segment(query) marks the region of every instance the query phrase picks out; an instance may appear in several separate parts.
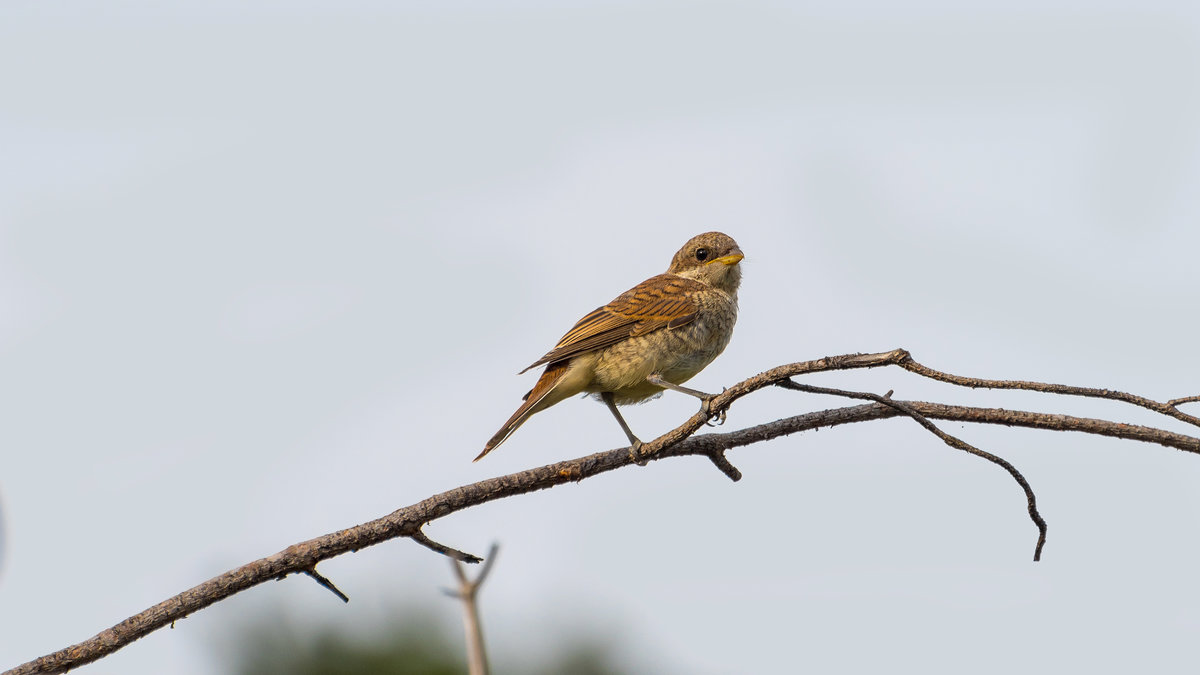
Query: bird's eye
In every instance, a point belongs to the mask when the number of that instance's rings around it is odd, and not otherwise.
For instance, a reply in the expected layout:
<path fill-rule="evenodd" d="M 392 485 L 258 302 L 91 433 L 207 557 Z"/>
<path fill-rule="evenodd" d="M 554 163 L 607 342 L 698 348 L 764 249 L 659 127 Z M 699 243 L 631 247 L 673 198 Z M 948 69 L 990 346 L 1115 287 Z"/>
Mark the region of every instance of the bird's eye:
<path fill-rule="evenodd" d="M 710 254 L 709 250 L 705 248 L 698 248 L 695 253 L 695 256 L 698 261 L 703 261 L 707 260 Z"/>

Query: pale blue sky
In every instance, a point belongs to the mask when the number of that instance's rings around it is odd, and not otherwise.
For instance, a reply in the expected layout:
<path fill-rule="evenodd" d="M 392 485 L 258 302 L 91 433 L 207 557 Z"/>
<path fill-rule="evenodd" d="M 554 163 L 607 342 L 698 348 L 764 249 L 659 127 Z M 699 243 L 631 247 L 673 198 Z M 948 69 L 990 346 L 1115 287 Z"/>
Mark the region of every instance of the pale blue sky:
<path fill-rule="evenodd" d="M 705 3 L 117 3 L 8 2 L 0 11 L 0 489 L 6 537 L 0 569 L 0 667 L 64 647 L 233 566 L 474 480 L 621 445 L 624 437 L 601 405 L 572 400 L 536 417 L 482 463 L 469 463 L 535 379 L 514 374 L 545 351 L 579 316 L 664 267 L 687 237 L 716 228 L 736 237 L 746 254 L 740 322 L 729 350 L 691 384 L 712 391 L 774 365 L 831 354 L 905 347 L 933 367 L 978 376 L 1040 379 L 1129 390 L 1160 399 L 1200 393 L 1196 253 L 1200 248 L 1200 9 L 1189 3 Z M 703 460 L 672 460 L 474 509 L 431 526 L 434 538 L 480 554 L 496 539 L 504 554 L 481 599 L 494 652 L 545 652 L 569 629 L 598 631 L 629 643 L 625 658 L 669 672 L 1189 672 L 1200 627 L 1199 456 L 1108 439 L 950 425 L 946 429 L 1013 461 L 1036 488 L 1051 529 L 1043 563 L 1029 562 L 1035 537 L 1018 488 L 992 465 L 950 450 L 913 424 L 896 420 L 793 437 L 730 454 L 746 478 L 734 485 Z M 438 595 L 451 578 L 444 559 L 403 540 L 326 562 L 321 569 L 353 598 L 346 606 L 303 577 L 263 586 L 203 611 L 79 673 L 223 673 L 222 640 L 260 611 L 283 604 L 296 620 L 368 626 L 399 606 L 437 606 L 452 625 L 458 609 Z M 814 381 L 917 398 L 1101 416 L 1180 430 L 1180 425 L 1110 403 L 955 390 L 892 371 L 830 375 Z M 838 403 L 780 390 L 743 399 L 729 414 L 729 429 Z M 673 427 L 695 410 L 693 399 L 670 395 L 626 414 L 643 439 Z"/>

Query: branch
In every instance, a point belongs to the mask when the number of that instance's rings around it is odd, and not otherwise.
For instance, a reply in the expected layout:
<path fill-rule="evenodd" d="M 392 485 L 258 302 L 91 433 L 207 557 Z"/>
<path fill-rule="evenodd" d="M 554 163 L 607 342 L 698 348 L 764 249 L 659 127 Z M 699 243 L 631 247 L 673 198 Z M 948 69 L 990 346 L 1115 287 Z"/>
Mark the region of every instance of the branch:
<path fill-rule="evenodd" d="M 960 439 L 943 431 L 909 405 L 892 399 L 890 390 L 885 397 L 870 393 L 840 390 L 801 384 L 790 380 L 778 382 L 778 386 L 791 390 L 861 399 L 872 400 L 895 409 L 907 415 L 952 447 L 983 458 L 1005 469 L 1013 478 L 1025 493 L 1029 515 L 1039 532 L 1033 558 L 1035 562 L 1040 560 L 1041 552 L 1046 542 L 1047 524 L 1037 508 L 1035 495 L 1030 485 L 1023 475 L 1012 464 L 1000 457 L 971 445 Z"/>
<path fill-rule="evenodd" d="M 1148 409 L 1200 427 L 1200 418 L 1184 413 L 1176 408 L 1178 404 L 1200 400 L 1200 395 L 1176 399 L 1163 403 L 1132 394 L 1120 391 L 1027 381 L 985 379 L 959 376 L 935 370 L 916 362 L 906 353 L 899 363 L 902 368 L 924 377 L 964 387 L 977 388 L 1027 390 L 1048 393 L 1105 399 L 1119 401 Z"/>
<path fill-rule="evenodd" d="M 1186 403 L 1200 402 L 1200 395 L 1193 395 L 1174 399 L 1167 401 L 1166 405 L 1173 407 Z"/>
<path fill-rule="evenodd" d="M 422 543 L 421 527 L 463 509 L 596 476 L 635 463 L 626 446 L 615 449 L 494 478 L 446 491 L 371 521 L 290 546 L 276 554 L 245 564 L 166 600 L 82 642 L 14 668 L 3 675 L 59 673 L 102 658 L 149 633 L 243 590 L 290 574 L 307 573 L 321 561 L 400 537 L 410 537 Z M 739 383 L 710 400 L 709 415 L 698 412 L 681 425 L 643 446 L 641 461 L 689 455 L 714 458 L 727 450 L 807 430 L 894 417 L 903 414 L 893 406 L 875 403 L 808 413 L 732 432 L 689 437 L 712 415 L 725 410 L 738 398 L 791 377 L 814 372 L 912 364 L 909 353 L 901 349 L 875 354 L 852 354 L 790 364 L 771 369 Z M 1146 442 L 1200 454 L 1200 439 L 1159 429 L 1063 415 L 901 401 L 916 412 L 930 418 L 1090 433 Z"/>

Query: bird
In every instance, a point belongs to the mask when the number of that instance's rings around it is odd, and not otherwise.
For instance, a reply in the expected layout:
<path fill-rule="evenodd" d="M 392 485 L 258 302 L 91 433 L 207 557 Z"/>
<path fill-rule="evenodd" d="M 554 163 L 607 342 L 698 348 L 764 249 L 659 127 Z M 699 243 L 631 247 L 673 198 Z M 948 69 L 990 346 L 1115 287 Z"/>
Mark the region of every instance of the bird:
<path fill-rule="evenodd" d="M 713 231 L 694 236 L 673 256 L 667 272 L 651 277 L 581 318 L 551 350 L 520 373 L 545 365 L 545 369 L 520 406 L 487 443 L 475 462 L 496 448 L 533 415 L 579 393 L 593 395 L 608 407 L 630 442 L 631 453 L 636 456 L 642 445 L 616 407 L 658 398 L 666 388 L 700 398 L 702 411 L 707 413 L 711 395 L 681 386 L 715 359 L 729 344 L 737 317 L 737 295 L 744 256 L 737 243 L 726 234 Z"/>

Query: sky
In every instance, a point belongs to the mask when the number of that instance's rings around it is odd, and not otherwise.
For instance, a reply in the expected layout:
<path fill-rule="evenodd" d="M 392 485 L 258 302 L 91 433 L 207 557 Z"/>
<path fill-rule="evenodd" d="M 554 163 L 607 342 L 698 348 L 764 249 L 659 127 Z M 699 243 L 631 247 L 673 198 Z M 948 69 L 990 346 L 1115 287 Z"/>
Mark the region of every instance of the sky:
<path fill-rule="evenodd" d="M 350 2 L 59 3 L 7 0 L 0 10 L 0 663 L 6 668 L 77 642 L 207 578 L 300 541 L 372 519 L 449 487 L 625 444 L 604 406 L 572 399 L 536 416 L 482 462 L 470 463 L 537 377 L 515 374 L 547 351 L 580 316 L 665 267 L 685 240 L 708 229 L 730 233 L 746 252 L 739 321 L 730 347 L 688 385 L 712 392 L 780 363 L 905 347 L 928 366 L 969 376 L 1041 380 L 1124 390 L 1162 400 L 1200 393 L 1196 259 L 1200 244 L 1200 9 L 1194 3 Z M 472 509 L 430 525 L 433 539 L 479 554 L 498 541 L 502 554 L 479 598 L 491 652 L 542 654 L 570 634 L 602 636 L 630 669 L 709 675 L 755 672 L 1190 672 L 1200 623 L 1200 457 L 1154 446 L 1077 435 L 943 424 L 944 429 L 1010 460 L 1030 479 L 1051 529 L 1042 562 L 1031 562 L 1036 535 L 1018 487 L 997 467 L 949 448 L 910 421 L 897 419 L 793 436 L 729 453 L 745 477 L 734 485 L 702 458 L 675 458 Z M 294 623 L 369 628 L 406 608 L 431 607 L 453 626 L 458 609 L 440 593 L 453 580 L 444 558 L 402 539 L 327 561 L 319 568 L 353 599 L 345 605 L 302 576 L 252 589 L 157 632 L 78 673 L 226 673 L 238 627 L 280 608 Z M 1116 403 L 952 388 L 894 370 L 816 375 L 810 382 L 924 400 L 1094 416 L 1188 432 L 1183 424 Z M 845 402 L 773 389 L 736 402 L 724 431 Z M 675 427 L 695 411 L 695 399 L 670 394 L 625 413 L 644 440 Z"/>

